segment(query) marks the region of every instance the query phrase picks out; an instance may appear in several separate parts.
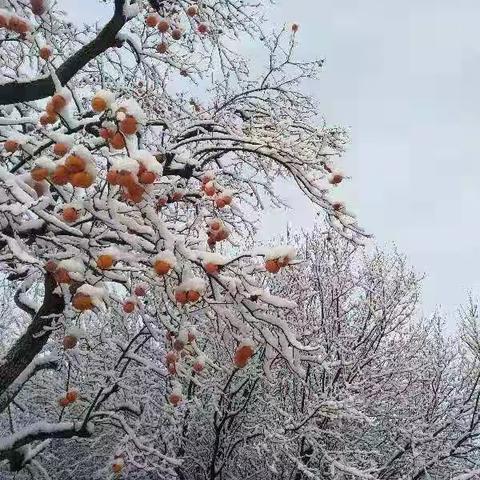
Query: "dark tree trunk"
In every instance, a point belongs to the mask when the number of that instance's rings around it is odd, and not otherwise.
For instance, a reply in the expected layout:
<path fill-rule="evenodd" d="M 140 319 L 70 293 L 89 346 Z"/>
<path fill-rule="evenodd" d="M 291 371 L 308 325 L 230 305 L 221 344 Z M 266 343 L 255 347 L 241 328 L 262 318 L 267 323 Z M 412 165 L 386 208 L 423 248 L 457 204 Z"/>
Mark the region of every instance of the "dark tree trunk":
<path fill-rule="evenodd" d="M 54 294 L 53 292 L 57 285 L 52 275 L 48 273 L 45 277 L 45 291 L 43 303 L 38 311 L 33 318 L 25 333 L 18 339 L 10 349 L 0 364 L 0 396 L 7 389 L 41 351 L 49 338 L 51 331 L 49 330 L 43 331 L 44 327 L 50 326 L 53 320 L 50 316 L 61 313 L 64 309 L 64 303 L 63 296 Z"/>

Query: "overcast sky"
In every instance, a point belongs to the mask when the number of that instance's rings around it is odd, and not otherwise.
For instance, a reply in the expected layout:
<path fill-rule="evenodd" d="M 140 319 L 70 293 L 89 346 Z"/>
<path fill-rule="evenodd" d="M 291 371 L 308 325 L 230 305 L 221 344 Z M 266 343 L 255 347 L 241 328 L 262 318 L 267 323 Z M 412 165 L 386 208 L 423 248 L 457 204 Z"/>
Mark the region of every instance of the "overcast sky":
<path fill-rule="evenodd" d="M 480 252 L 478 238 L 480 161 L 479 109 L 480 91 L 480 44 L 479 40 L 480 2 L 472 0 L 410 0 L 397 2 L 378 0 L 281 0 L 277 19 L 296 20 L 300 25 L 299 37 L 302 53 L 326 58 L 324 72 L 315 92 L 327 120 L 351 128 L 351 144 L 342 162 L 351 178 L 346 194 L 362 225 L 373 234 L 380 245 L 388 247 L 395 243 L 419 272 L 427 274 L 423 289 L 425 311 L 431 311 L 438 306 L 452 315 L 470 290 L 475 294 L 480 292 Z M 299 209 L 294 219 L 300 218 L 304 209 Z"/>
<path fill-rule="evenodd" d="M 480 3 L 476 0 L 409 0 L 405 1 L 363 0 L 279 0 L 272 10 L 272 23 L 296 21 L 300 24 L 299 38 L 302 56 L 326 58 L 321 80 L 310 88 L 321 103 L 322 112 L 329 122 L 346 126 L 351 130 L 351 144 L 342 162 L 345 170 L 352 178 L 348 186 L 342 186 L 346 200 L 357 214 L 361 225 L 374 235 L 378 244 L 390 248 L 394 242 L 419 272 L 427 274 L 424 284 L 424 310 L 429 313 L 438 306 L 451 315 L 465 299 L 469 290 L 477 294 L 480 290 L 480 252 L 477 246 L 480 166 L 479 104 L 480 96 L 480 44 L 479 39 Z M 61 4 L 71 6 L 70 13 L 78 17 L 98 18 L 97 0 L 61 0 Z M 294 196 L 295 210 L 288 218 L 295 227 L 310 225 L 313 217 L 307 214 L 304 199 Z M 277 230 L 283 231 L 287 218 L 284 214 Z"/>

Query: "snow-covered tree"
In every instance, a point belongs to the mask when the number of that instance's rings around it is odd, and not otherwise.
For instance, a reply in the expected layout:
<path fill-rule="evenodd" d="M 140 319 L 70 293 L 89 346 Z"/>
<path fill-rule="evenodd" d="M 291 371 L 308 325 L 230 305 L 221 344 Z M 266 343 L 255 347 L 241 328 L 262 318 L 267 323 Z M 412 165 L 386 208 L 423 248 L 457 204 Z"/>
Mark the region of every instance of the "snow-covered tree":
<path fill-rule="evenodd" d="M 477 306 L 472 302 L 461 320 L 460 334 L 446 338 L 441 320 L 437 315 L 424 320 L 417 311 L 420 281 L 400 254 L 389 255 L 376 251 L 369 255 L 346 242 L 317 230 L 302 241 L 305 267 L 286 272 L 273 292 L 294 300 L 299 306 L 290 324 L 304 345 L 320 347 L 318 359 L 307 363 L 305 377 L 301 378 L 281 373 L 272 384 L 274 409 L 278 415 L 279 432 L 283 428 L 291 443 L 282 435 L 280 444 L 288 447 L 277 460 L 278 478 L 365 479 L 432 479 L 475 478 L 479 475 L 480 395 L 480 325 L 478 321 Z"/>
<path fill-rule="evenodd" d="M 309 362 L 317 362 L 320 345 L 302 343 L 287 323 L 293 303 L 266 291 L 264 278 L 299 263 L 294 248 L 246 248 L 256 230 L 256 212 L 269 204 L 282 205 L 283 199 L 273 185 L 279 177 L 294 182 L 339 234 L 355 244 L 365 236 L 348 209 L 328 193 L 345 178 L 336 163 L 345 143 L 344 130 L 325 126 L 312 99 L 301 90 L 301 80 L 315 78 L 322 62 L 296 59 L 297 23 L 270 35 L 262 31 L 265 2 L 242 0 L 111 0 L 112 18 L 104 25 L 72 25 L 59 0 L 0 0 L 0 139 L 3 143 L 0 170 L 0 250 L 4 279 L 14 285 L 15 317 L 3 322 L 0 374 L 0 404 L 9 432 L 0 443 L 0 459 L 9 461 L 11 470 L 29 470 L 36 477 L 57 471 L 60 479 L 73 472 L 78 479 L 122 474 L 194 477 L 194 452 L 187 448 L 186 434 L 203 435 L 188 418 L 213 413 L 217 439 L 225 425 L 233 429 L 230 411 L 234 403 L 243 413 L 258 383 L 269 379 L 271 366 L 281 360 L 282 368 L 306 382 Z M 249 42 L 266 53 L 265 69 L 240 57 L 239 48 Z M 221 478 L 230 455 L 217 451 L 210 461 L 209 478 Z M 266 380 L 242 373 L 254 357 Z M 230 390 L 238 374 L 245 380 L 238 392 Z M 72 452 L 89 451 L 87 463 Z M 90 461 L 96 451 L 103 461 Z M 70 455 L 59 455 L 63 448 L 70 449 Z M 45 468 L 36 458 L 48 459 Z M 241 445 L 231 444 L 231 455 Z M 224 401 L 217 397 L 225 388 Z"/>
<path fill-rule="evenodd" d="M 268 292 L 294 300 L 299 308 L 279 311 L 279 316 L 311 354 L 301 353 L 300 367 L 304 375 L 291 368 L 281 352 L 268 357 L 266 345 L 258 343 L 251 358 L 247 342 L 235 353 L 236 343 L 219 317 L 196 323 L 196 340 L 180 350 L 181 334 L 166 342 L 153 342 L 143 320 L 127 321 L 120 311 L 112 309 L 110 322 L 103 335 L 82 340 L 82 348 L 68 350 L 67 365 L 44 370 L 24 385 L 3 421 L 3 428 L 57 415 L 57 427 L 68 419 L 81 420 L 98 391 L 99 375 L 115 380 L 104 389 L 90 417 L 95 429 L 90 437 L 36 442 L 16 453 L 18 461 L 37 478 L 108 478 L 113 467 L 121 464 L 126 477 L 139 480 L 156 478 L 203 479 L 271 478 L 280 480 L 329 479 L 475 479 L 480 468 L 479 445 L 479 328 L 477 308 L 473 302 L 465 312 L 459 337 L 445 339 L 438 317 L 426 320 L 416 315 L 420 280 L 407 266 L 403 257 L 375 252 L 369 255 L 334 234 L 324 235 L 317 229 L 314 234 L 295 242 L 302 264 L 284 269 L 264 286 Z M 62 411 L 51 401 L 77 388 L 79 397 Z M 184 398 L 175 407 L 165 400 L 173 394 Z M 201 355 L 189 355 L 191 349 L 201 349 Z M 53 359 L 44 357 L 42 365 Z"/>

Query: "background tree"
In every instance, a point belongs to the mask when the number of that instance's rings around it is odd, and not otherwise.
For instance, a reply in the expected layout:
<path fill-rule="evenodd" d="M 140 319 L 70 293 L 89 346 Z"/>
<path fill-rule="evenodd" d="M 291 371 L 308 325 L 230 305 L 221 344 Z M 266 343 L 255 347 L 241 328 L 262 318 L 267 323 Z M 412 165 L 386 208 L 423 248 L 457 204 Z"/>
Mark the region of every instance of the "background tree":
<path fill-rule="evenodd" d="M 272 397 L 281 404 L 275 409 L 279 414 L 279 425 L 283 425 L 291 440 L 279 464 L 286 467 L 277 478 L 325 478 L 416 479 L 473 478 L 478 474 L 480 374 L 478 362 L 478 320 L 474 303 L 465 311 L 461 335 L 445 338 L 441 319 L 434 315 L 430 320 L 420 318 L 416 310 L 419 297 L 419 279 L 407 266 L 403 257 L 397 254 L 390 256 L 378 251 L 370 255 L 335 237 L 317 230 L 302 241 L 303 255 L 308 261 L 304 268 L 286 271 L 274 292 L 295 300 L 299 307 L 293 321 L 302 343 L 321 347 L 317 362 L 308 361 L 306 376 L 300 380 L 283 374 L 272 384 L 279 388 Z"/>
<path fill-rule="evenodd" d="M 50 399 L 64 394 L 66 388 L 81 386 L 79 399 L 65 409 L 62 419 L 81 418 L 101 384 L 105 392 L 91 416 L 96 429 L 92 437 L 37 444 L 21 460 L 38 478 L 43 470 L 45 478 L 106 478 L 116 457 L 124 459 L 127 478 L 235 479 L 240 478 L 308 479 L 454 479 L 476 478 L 479 469 L 478 442 L 478 320 L 474 301 L 465 310 L 460 335 L 446 340 L 439 317 L 424 320 L 416 314 L 420 282 L 400 255 L 375 252 L 368 254 L 340 237 L 317 229 L 312 235 L 293 240 L 303 264 L 286 269 L 265 284 L 265 295 L 282 295 L 297 302 L 296 311 L 282 310 L 277 319 L 286 323 L 305 347 L 302 351 L 291 349 L 305 375 L 291 368 L 283 353 L 269 352 L 268 344 L 261 345 L 243 368 L 235 367 L 235 342 L 220 321 L 198 322 L 197 327 L 202 334 L 194 344 L 202 350 L 201 358 L 181 354 L 172 343 L 146 341 L 141 348 L 143 322 L 126 322 L 124 314 L 114 309 L 104 339 L 95 336 L 101 325 L 91 327 L 92 334 L 80 349 L 68 350 L 72 365 L 69 370 L 46 370 L 31 379 L 16 398 L 10 417 L 13 423 L 23 421 L 27 412 L 34 419 L 49 417 L 58 411 Z M 173 363 L 177 380 L 184 384 L 182 403 L 175 408 L 165 401 Z M 168 466 L 160 461 L 162 455 L 169 456 Z M 109 376 L 102 385 L 98 375 Z M 3 428 L 9 429 L 7 414 Z M 123 349 L 121 361 L 116 353 Z"/>

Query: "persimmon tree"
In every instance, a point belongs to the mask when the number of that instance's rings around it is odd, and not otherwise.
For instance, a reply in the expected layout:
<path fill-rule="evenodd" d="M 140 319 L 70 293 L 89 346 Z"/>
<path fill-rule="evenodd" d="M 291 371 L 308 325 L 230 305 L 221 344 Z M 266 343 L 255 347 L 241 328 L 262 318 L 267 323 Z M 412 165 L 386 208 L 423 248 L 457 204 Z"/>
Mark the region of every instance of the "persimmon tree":
<path fill-rule="evenodd" d="M 322 61 L 300 61 L 295 55 L 297 24 L 267 36 L 262 29 L 264 1 L 114 0 L 111 19 L 104 25 L 74 26 L 62 9 L 62 2 L 4 0 L 0 12 L 0 51 L 2 59 L 0 93 L 0 139 L 3 143 L 0 171 L 0 244 L 3 276 L 14 285 L 13 299 L 27 321 L 20 332 L 17 321 L 6 338 L 0 370 L 0 408 L 10 418 L 9 433 L 0 444 L 0 458 L 8 460 L 12 470 L 44 469 L 34 458 L 47 454 L 53 439 L 83 438 L 111 446 L 111 462 L 105 471 L 120 476 L 125 467 L 180 476 L 185 447 L 172 441 L 176 431 L 165 426 L 164 410 L 174 419 L 204 383 L 216 388 L 220 379 L 246 367 L 253 356 L 261 356 L 265 369 L 277 357 L 301 379 L 306 375 L 305 362 L 318 357 L 317 347 L 302 344 L 285 320 L 284 312 L 294 306 L 264 289 L 264 278 L 299 263 L 293 248 L 246 248 L 256 231 L 256 212 L 269 204 L 284 205 L 274 181 L 280 177 L 294 182 L 339 234 L 357 243 L 365 236 L 344 204 L 331 199 L 329 191 L 345 179 L 336 163 L 346 141 L 344 130 L 324 125 L 311 98 L 301 91 L 302 79 L 315 78 Z M 266 68 L 255 67 L 237 53 L 243 41 L 264 46 Z M 97 425 L 118 427 L 122 441 L 95 434 Z M 137 386 L 127 380 L 139 377 L 144 381 L 136 402 L 127 401 Z M 220 354 L 212 360 L 203 352 L 211 347 Z M 219 477 L 216 462 L 209 477 Z"/>

